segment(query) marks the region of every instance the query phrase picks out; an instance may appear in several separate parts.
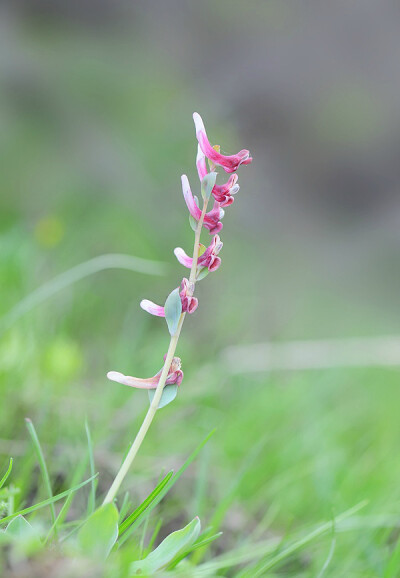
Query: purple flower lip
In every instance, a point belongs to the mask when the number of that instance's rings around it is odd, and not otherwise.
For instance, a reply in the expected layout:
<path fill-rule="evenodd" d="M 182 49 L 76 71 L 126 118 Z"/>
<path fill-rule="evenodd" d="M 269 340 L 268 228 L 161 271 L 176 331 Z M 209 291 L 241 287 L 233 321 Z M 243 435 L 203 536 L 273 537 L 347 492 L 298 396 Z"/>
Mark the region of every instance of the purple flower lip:
<path fill-rule="evenodd" d="M 162 368 L 155 376 L 144 379 L 131 376 L 127 376 L 119 372 L 111 371 L 107 373 L 107 379 L 132 387 L 142 389 L 156 389 L 162 372 Z M 175 356 L 172 361 L 165 385 L 171 385 L 175 384 L 179 386 L 183 379 L 183 373 L 180 368 L 181 366 L 181 359 Z"/>
<path fill-rule="evenodd" d="M 246 149 L 240 150 L 237 154 L 225 156 L 220 153 L 213 148 L 208 139 L 204 124 L 199 114 L 196 111 L 193 115 L 196 131 L 196 136 L 201 149 L 205 156 L 215 164 L 222 166 L 227 173 L 232 173 L 236 171 L 241 164 L 247 165 L 253 161 L 249 151 Z"/>

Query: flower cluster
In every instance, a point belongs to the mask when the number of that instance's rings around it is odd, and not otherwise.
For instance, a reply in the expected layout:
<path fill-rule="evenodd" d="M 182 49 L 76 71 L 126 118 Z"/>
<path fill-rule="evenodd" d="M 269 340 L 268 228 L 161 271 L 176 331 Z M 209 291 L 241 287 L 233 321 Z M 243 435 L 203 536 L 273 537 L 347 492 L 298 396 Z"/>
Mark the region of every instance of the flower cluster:
<path fill-rule="evenodd" d="M 202 119 L 197 112 L 193 116 L 198 144 L 196 164 L 198 175 L 201 185 L 204 203 L 203 210 L 200 208 L 198 199 L 192 193 L 187 175 L 181 176 L 183 195 L 192 220 L 192 227 L 198 229 L 192 258 L 179 246 L 174 251 L 176 257 L 183 266 L 191 270 L 190 279 L 184 277 L 179 287 L 170 294 L 164 306 L 158 305 L 147 299 L 141 301 L 140 305 L 142 309 L 153 315 L 166 318 L 172 337 L 177 330 L 179 321 L 183 322 L 183 316 L 187 313 L 192 313 L 198 308 L 198 300 L 193 295 L 196 281 L 200 280 L 209 272 L 216 271 L 222 263 L 219 254 L 223 246 L 219 234 L 223 227 L 222 220 L 225 213 L 224 209 L 230 206 L 234 201 L 234 195 L 239 191 L 238 178 L 236 172 L 240 165 L 247 165 L 253 161 L 248 150 L 244 149 L 233 155 L 222 155 L 219 146 L 211 146 Z M 145 389 L 157 389 L 162 370 L 153 377 L 142 379 L 124 375 L 118 372 L 108 372 L 108 379 L 130 386 Z M 164 385 L 180 385 L 183 375 L 179 358 L 174 357 L 172 362 Z M 199 221 L 214 236 L 208 248 L 199 243 Z M 215 181 L 216 175 L 215 170 L 218 165 L 230 176 L 224 184 L 217 185 Z M 213 207 L 206 213 L 208 198 L 213 196 Z M 206 169 L 208 160 L 210 172 Z M 171 350 L 170 356 L 174 355 Z"/>

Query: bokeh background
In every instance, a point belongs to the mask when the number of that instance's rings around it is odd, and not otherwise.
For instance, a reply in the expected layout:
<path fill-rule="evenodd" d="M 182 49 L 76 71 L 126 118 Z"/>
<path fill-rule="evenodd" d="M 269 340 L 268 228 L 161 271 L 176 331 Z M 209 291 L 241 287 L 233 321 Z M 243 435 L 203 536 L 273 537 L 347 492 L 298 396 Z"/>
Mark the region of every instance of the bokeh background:
<path fill-rule="evenodd" d="M 34 461 L 24 425 L 25 415 L 33 419 L 49 458 L 52 475 L 60 489 L 67 483 L 70 466 L 86 451 L 84 420 L 87 415 L 95 442 L 101 489 L 105 491 L 148 405 L 146 396 L 105 380 L 110 368 L 140 376 L 152 375 L 161 367 L 169 336 L 162 321 L 148 317 L 138 306 L 141 297 L 161 302 L 183 275 L 171 252 L 176 245 L 189 250 L 193 239 L 179 183 L 183 171 L 196 183 L 193 110 L 202 113 L 211 140 L 230 153 L 249 147 L 255 162 L 239 171 L 241 191 L 224 218 L 222 268 L 198 286 L 200 308 L 186 323 L 179 348 L 186 377 L 176 402 L 160 413 L 126 485 L 139 499 L 151 488 L 163 468 L 176 467 L 210 429 L 219 427 L 203 456 L 162 509 L 166 527 L 174 527 L 195 512 L 210 522 L 221 497 L 229 495 L 219 521 L 225 533 L 218 548 L 226 550 L 245 539 L 259 538 L 269 532 L 284 537 L 289 529 L 309 527 L 367 498 L 370 524 L 341 533 L 327 575 L 379 575 L 395 539 L 393 530 L 375 517 L 400 515 L 398 410 L 400 401 L 399 347 L 391 349 L 390 364 L 377 367 L 374 350 L 362 367 L 346 367 L 339 353 L 326 369 L 268 371 L 268 360 L 258 360 L 262 370 L 254 372 L 243 348 L 227 357 L 226 347 L 294 341 L 397 336 L 400 319 L 400 277 L 398 265 L 400 234 L 400 7 L 388 0 L 340 1 L 329 2 L 265 0 L 204 2 L 100 0 L 92 1 L 5 0 L 0 7 L 0 315 L 0 463 L 12 453 L 19 485 L 40 494 Z M 67 287 L 23 315 L 11 316 L 23 298 L 64 271 L 101 254 L 126 254 L 169 264 L 160 276 L 117 270 L 105 270 Z M 307 554 L 295 557 L 283 575 L 315 576 L 327 555 L 328 537 Z"/>

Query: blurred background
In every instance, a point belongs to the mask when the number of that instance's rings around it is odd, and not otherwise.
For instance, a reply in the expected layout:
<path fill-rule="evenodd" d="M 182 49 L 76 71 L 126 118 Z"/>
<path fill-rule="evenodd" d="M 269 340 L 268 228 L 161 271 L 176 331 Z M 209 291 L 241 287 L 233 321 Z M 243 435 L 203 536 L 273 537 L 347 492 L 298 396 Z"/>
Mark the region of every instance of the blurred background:
<path fill-rule="evenodd" d="M 221 523 L 226 533 L 222 548 L 229 548 L 243 531 L 267 531 L 262 518 L 269 511 L 268 531 L 285 534 L 285 529 L 319 521 L 367 497 L 373 511 L 399 513 L 398 466 L 391 461 L 400 440 L 398 417 L 400 375 L 396 366 L 375 368 L 374 352 L 365 355 L 364 367 L 343 367 L 338 353 L 330 367 L 315 371 L 268 371 L 268 361 L 255 373 L 244 358 L 245 371 L 226 363 L 226 347 L 291 341 L 381 337 L 399 334 L 400 276 L 398 265 L 400 234 L 400 6 L 387 0 L 317 2 L 268 0 L 202 2 L 103 0 L 3 0 L 0 9 L 0 267 L 1 282 L 0 321 L 0 462 L 14 454 L 21 486 L 37 483 L 25 477 L 17 458 L 30 452 L 22 418 L 31 417 L 52 460 L 52 474 L 62 488 L 68 467 L 85 448 L 84 416 L 92 427 L 102 491 L 107 486 L 148 405 L 146 396 L 105 380 L 110 368 L 146 378 L 160 369 L 169 338 L 163 323 L 139 310 L 142 297 L 161 303 L 183 274 L 171 251 L 179 245 L 189 252 L 193 238 L 180 188 L 180 174 L 187 173 L 194 186 L 196 143 L 191 114 L 196 110 L 203 116 L 210 139 L 229 154 L 248 147 L 255 162 L 239 170 L 240 192 L 224 217 L 222 268 L 198 286 L 200 308 L 185 324 L 179 350 L 186 377 L 176 402 L 159 415 L 126 487 L 143 496 L 164 467 L 175 466 L 214 425 L 219 429 L 193 476 L 203 472 L 195 504 L 191 500 L 193 479 L 183 480 L 173 503 L 165 506 L 167 523 L 191 509 L 208 520 L 229 483 L 235 488 Z M 23 298 L 64 271 L 102 254 L 122 253 L 169 264 L 161 276 L 118 270 L 102 271 L 65 288 L 24 314 L 12 315 Z M 388 539 L 374 527 L 367 536 L 348 535 L 340 541 L 348 573 L 380 567 Z M 297 560 L 293 572 L 321 566 L 318 550 L 310 561 Z M 400 351 L 396 346 L 390 362 L 400 362 Z M 242 471 L 252 450 L 257 454 Z"/>

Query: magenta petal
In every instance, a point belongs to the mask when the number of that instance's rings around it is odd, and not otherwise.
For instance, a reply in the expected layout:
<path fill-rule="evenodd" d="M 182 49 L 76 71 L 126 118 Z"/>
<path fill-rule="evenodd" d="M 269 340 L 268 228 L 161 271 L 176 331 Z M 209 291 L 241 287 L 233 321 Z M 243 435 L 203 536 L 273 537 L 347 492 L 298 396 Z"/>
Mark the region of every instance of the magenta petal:
<path fill-rule="evenodd" d="M 161 317 L 165 317 L 165 312 L 164 307 L 160 306 L 149 300 L 145 299 L 140 302 L 140 307 L 144 310 L 153 315 Z"/>
<path fill-rule="evenodd" d="M 174 253 L 178 261 L 184 266 L 190 269 L 192 266 L 193 262 L 193 258 L 189 257 L 182 248 L 179 247 L 175 248 Z"/>

